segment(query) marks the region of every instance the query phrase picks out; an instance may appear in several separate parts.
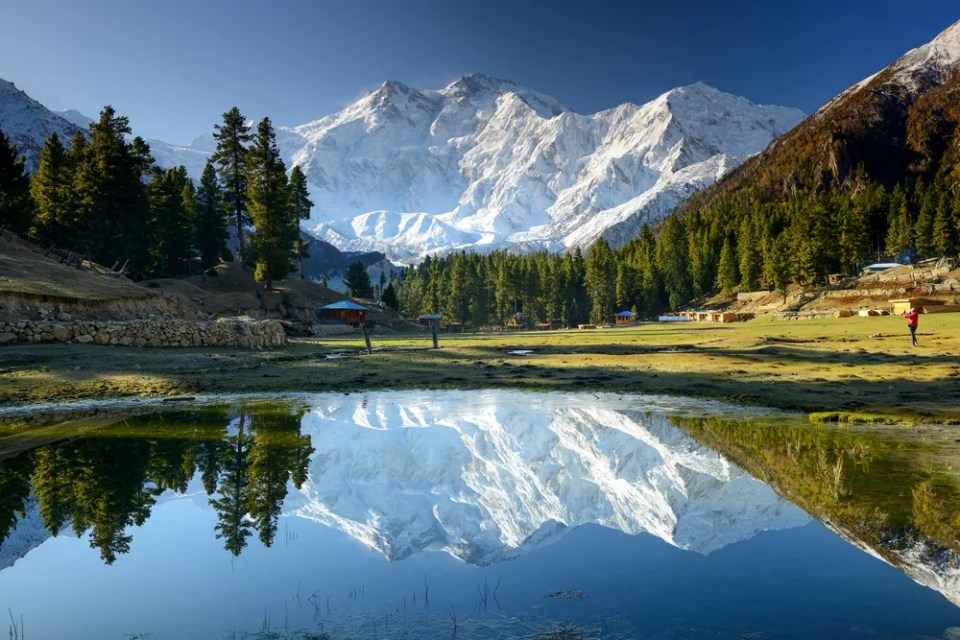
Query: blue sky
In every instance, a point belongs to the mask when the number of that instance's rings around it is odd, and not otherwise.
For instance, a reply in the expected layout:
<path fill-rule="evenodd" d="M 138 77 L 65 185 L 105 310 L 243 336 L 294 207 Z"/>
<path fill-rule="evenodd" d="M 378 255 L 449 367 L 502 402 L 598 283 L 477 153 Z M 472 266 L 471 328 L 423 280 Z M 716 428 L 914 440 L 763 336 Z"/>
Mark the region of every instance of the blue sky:
<path fill-rule="evenodd" d="M 604 2 L 561 0 L 276 0 L 267 3 L 244 0 L 0 0 L 0 75 L 53 109 L 75 108 L 93 117 L 107 103 L 129 118 L 136 134 L 182 143 L 211 130 L 223 112 L 236 104 L 250 119 L 269 115 L 277 125 L 300 124 L 338 110 L 389 77 L 419 88 L 439 88 L 461 74 L 477 72 L 508 79 L 553 96 L 577 111 L 589 113 L 628 101 L 642 103 L 671 88 L 699 80 L 760 103 L 794 106 L 809 112 L 851 84 L 889 64 L 907 50 L 928 41 L 960 17 L 957 0 L 819 0 Z"/>

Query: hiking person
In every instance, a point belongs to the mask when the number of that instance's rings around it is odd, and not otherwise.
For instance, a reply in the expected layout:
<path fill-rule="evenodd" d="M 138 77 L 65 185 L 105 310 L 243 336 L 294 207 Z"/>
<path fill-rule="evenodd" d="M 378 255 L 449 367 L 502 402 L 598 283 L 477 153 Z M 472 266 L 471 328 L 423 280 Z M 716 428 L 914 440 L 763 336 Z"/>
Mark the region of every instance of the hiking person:
<path fill-rule="evenodd" d="M 917 308 L 913 307 L 909 312 L 905 312 L 901 314 L 903 318 L 907 319 L 913 348 L 914 347 L 918 347 L 918 342 L 916 336 L 916 331 L 918 324 L 918 318 L 919 314 Z"/>

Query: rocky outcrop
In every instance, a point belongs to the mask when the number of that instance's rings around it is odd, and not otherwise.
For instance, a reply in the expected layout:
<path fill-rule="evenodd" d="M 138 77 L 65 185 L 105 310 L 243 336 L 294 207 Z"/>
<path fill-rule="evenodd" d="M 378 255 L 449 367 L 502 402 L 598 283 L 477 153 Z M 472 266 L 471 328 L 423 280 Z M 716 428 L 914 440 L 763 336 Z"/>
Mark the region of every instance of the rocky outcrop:
<path fill-rule="evenodd" d="M 234 318 L 195 322 L 171 318 L 151 318 L 141 320 L 96 322 L 42 321 L 23 320 L 15 323 L 0 323 L 0 344 L 18 342 L 52 342 L 147 347 L 178 347 L 227 346 L 247 348 L 266 348 L 280 346 L 286 343 L 286 335 L 281 324 L 274 320 L 257 321 L 243 318 Z"/>

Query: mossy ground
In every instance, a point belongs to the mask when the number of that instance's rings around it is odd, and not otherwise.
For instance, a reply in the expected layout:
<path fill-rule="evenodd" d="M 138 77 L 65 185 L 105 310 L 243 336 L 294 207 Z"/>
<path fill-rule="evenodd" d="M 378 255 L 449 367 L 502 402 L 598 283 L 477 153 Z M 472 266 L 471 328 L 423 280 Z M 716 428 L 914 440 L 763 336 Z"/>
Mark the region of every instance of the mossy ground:
<path fill-rule="evenodd" d="M 712 398 L 822 414 L 821 418 L 838 421 L 887 420 L 902 422 L 960 422 L 960 313 L 922 316 L 918 348 L 910 348 L 905 322 L 898 317 L 883 317 L 786 321 L 763 318 L 741 324 L 651 324 L 604 330 L 440 335 L 440 349 L 431 350 L 429 334 L 374 336 L 374 354 L 361 353 L 364 340 L 358 335 L 294 341 L 284 348 L 268 351 L 221 349 L 145 349 L 83 345 L 9 345 L 0 347 L 0 404 L 112 397 L 207 393 L 355 391 L 376 388 L 507 388 L 545 390 L 599 390 L 669 394 Z M 509 350 L 532 349 L 531 355 L 512 355 Z"/>

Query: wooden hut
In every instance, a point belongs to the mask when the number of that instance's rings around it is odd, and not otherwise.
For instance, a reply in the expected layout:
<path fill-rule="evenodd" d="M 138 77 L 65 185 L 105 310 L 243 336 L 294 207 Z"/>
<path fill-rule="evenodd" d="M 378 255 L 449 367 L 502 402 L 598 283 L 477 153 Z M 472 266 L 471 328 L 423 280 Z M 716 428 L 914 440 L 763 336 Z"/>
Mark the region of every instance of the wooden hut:
<path fill-rule="evenodd" d="M 348 300 L 344 300 L 323 306 L 318 309 L 321 318 L 340 321 L 342 323 L 356 326 L 364 323 L 367 309 L 368 308 Z"/>
<path fill-rule="evenodd" d="M 622 311 L 615 314 L 615 325 L 624 325 L 633 323 L 635 320 L 635 314 L 630 311 Z"/>
<path fill-rule="evenodd" d="M 892 307 L 892 314 L 897 315 L 910 311 L 911 308 L 919 308 L 930 306 L 942 305 L 943 301 L 926 298 L 919 298 L 893 299 L 889 301 Z"/>

